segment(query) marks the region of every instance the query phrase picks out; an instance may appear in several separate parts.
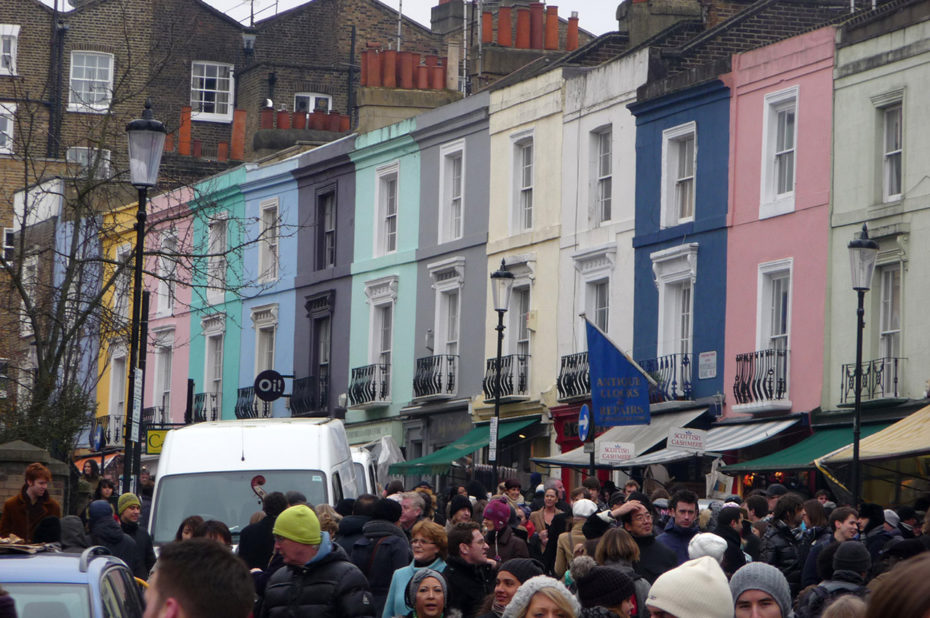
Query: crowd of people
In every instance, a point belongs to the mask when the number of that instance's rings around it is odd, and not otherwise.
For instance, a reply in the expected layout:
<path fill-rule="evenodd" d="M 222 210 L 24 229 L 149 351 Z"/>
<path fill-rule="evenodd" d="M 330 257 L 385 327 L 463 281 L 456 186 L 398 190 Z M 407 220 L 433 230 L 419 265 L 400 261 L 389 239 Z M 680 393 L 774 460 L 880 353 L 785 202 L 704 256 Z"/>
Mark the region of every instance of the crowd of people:
<path fill-rule="evenodd" d="M 100 543 L 125 560 L 140 578 L 148 578 L 146 617 L 162 615 L 172 607 L 193 618 L 222 615 L 234 618 L 320 617 L 507 618 L 539 617 L 676 618 L 879 618 L 923 618 L 930 614 L 930 597 L 923 586 L 930 574 L 930 524 L 922 525 L 923 503 L 891 509 L 870 503 L 836 506 L 824 490 L 809 500 L 777 483 L 743 498 L 734 495 L 701 508 L 697 495 L 688 489 L 643 493 L 633 480 L 621 490 L 590 477 L 566 495 L 562 482 L 554 478 L 542 483 L 539 478 L 525 495 L 518 480 L 505 480 L 492 495 L 476 481 L 439 496 L 427 482 L 406 492 L 400 480 L 389 483 L 382 496 L 363 495 L 336 505 L 311 505 L 297 492 L 267 494 L 252 522 L 241 531 L 236 551 L 225 523 L 193 515 L 179 523 L 175 542 L 163 547 L 156 563 L 151 540 L 139 522 L 143 504 L 135 494 L 123 493 L 113 502 L 102 496 L 88 504 L 86 522 L 75 516 L 61 518 L 60 542 L 65 552 Z M 14 533 L 33 543 L 54 534 L 60 510 L 47 493 L 48 471 L 39 463 L 28 467 L 23 491 L 4 503 L 0 534 Z"/>

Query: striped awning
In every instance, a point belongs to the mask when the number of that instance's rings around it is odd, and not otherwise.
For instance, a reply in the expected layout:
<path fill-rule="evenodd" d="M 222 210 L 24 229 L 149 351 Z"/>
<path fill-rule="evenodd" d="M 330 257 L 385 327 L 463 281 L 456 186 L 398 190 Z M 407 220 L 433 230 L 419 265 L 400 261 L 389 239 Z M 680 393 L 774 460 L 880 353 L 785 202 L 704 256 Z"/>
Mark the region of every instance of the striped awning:
<path fill-rule="evenodd" d="M 860 461 L 887 459 L 922 455 L 930 453 L 930 405 L 911 414 L 905 418 L 872 435 L 861 439 L 859 457 Z M 818 467 L 822 464 L 830 465 L 850 462 L 853 457 L 853 445 L 847 445 L 818 459 L 816 463 Z"/>
<path fill-rule="evenodd" d="M 757 423 L 745 423 L 712 427 L 708 432 L 705 453 L 718 453 L 743 448 L 758 443 L 778 434 L 797 423 L 799 418 Z M 621 467 L 650 465 L 668 463 L 685 459 L 702 453 L 677 449 L 664 448 L 658 451 L 637 457 L 622 463 Z"/>

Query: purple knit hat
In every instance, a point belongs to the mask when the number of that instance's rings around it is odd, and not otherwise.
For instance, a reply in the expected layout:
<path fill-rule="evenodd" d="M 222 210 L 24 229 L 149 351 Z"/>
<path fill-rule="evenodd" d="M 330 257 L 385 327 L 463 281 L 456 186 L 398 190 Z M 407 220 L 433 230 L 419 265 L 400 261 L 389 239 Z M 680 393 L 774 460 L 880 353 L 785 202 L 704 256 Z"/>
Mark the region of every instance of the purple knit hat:
<path fill-rule="evenodd" d="M 509 522 L 511 515 L 511 508 L 504 498 L 489 501 L 484 511 L 483 515 L 484 519 L 490 520 L 494 524 L 495 530 L 501 530 Z"/>

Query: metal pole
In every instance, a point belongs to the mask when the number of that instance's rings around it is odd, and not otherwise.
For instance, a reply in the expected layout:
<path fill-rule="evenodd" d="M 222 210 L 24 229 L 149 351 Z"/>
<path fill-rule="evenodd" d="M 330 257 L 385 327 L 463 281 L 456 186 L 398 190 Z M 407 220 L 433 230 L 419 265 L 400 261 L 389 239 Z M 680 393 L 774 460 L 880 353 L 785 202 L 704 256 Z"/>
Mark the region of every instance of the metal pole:
<path fill-rule="evenodd" d="M 494 447 L 493 472 L 494 486 L 491 488 L 493 493 L 497 491 L 497 485 L 499 484 L 498 469 L 498 462 L 500 457 L 499 446 L 499 430 L 500 408 L 501 384 L 501 367 L 502 347 L 504 328 L 504 311 L 498 311 L 499 320 L 496 329 L 498 334 L 497 343 L 495 388 L 494 403 L 494 409 L 495 427 L 497 430 L 492 437 L 494 440 Z"/>
<path fill-rule="evenodd" d="M 593 425 L 589 429 L 589 435 L 588 439 L 592 446 L 590 454 L 590 477 L 596 477 L 596 473 L 595 452 L 596 448 L 595 441 L 596 439 L 595 434 L 595 430 L 592 420 L 591 424 Z"/>
<path fill-rule="evenodd" d="M 132 428 L 136 412 L 134 404 L 135 392 L 135 385 L 139 344 L 139 335 L 141 316 L 142 279 L 145 223 L 147 218 L 146 211 L 147 187 L 138 187 L 138 205 L 136 226 L 136 238 L 131 323 L 129 363 L 129 376 L 128 395 L 126 399 L 126 421 L 124 425 L 124 452 L 123 493 L 131 492 L 133 471 L 135 456 L 134 450 L 137 446 L 132 438 Z"/>
<path fill-rule="evenodd" d="M 853 508 L 858 509 L 861 494 L 860 487 L 861 482 L 860 471 L 860 457 L 859 453 L 860 443 L 861 401 L 862 353 L 864 322 L 864 300 L 865 290 L 857 290 L 858 297 L 857 318 L 857 332 L 855 378 L 855 408 L 853 430 L 853 449 L 852 482 Z"/>

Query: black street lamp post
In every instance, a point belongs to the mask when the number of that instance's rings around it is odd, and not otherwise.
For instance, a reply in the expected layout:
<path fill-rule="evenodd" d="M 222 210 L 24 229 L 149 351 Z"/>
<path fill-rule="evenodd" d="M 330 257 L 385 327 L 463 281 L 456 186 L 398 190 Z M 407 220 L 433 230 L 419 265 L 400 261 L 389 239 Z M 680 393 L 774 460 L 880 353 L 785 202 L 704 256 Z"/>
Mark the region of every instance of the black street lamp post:
<path fill-rule="evenodd" d="M 489 458 L 493 465 L 494 493 L 499 482 L 498 473 L 499 451 L 499 442 L 498 433 L 500 417 L 502 344 L 504 335 L 504 315 L 508 311 L 514 279 L 514 275 L 506 269 L 505 263 L 502 258 L 500 269 L 494 272 L 490 276 L 494 309 L 498 312 L 497 339 L 497 350 L 495 368 L 494 391 L 494 417 L 491 421 L 489 440 Z"/>
<path fill-rule="evenodd" d="M 853 456 L 851 482 L 852 506 L 858 509 L 861 493 L 861 478 L 859 450 L 860 446 L 861 400 L 862 354 L 864 322 L 864 300 L 865 292 L 869 291 L 879 247 L 878 243 L 869 238 L 867 226 L 863 224 L 861 235 L 848 243 L 853 291 L 857 292 L 858 299 L 857 314 L 857 338 L 856 345 L 854 421 L 853 430 Z"/>
<path fill-rule="evenodd" d="M 138 191 L 138 205 L 135 229 L 136 233 L 129 361 L 129 376 L 126 417 L 124 425 L 124 452 L 123 493 L 131 491 L 133 478 L 140 466 L 141 450 L 139 439 L 139 426 L 141 418 L 141 383 L 143 374 L 139 366 L 140 346 L 139 336 L 141 317 L 142 280 L 147 191 L 156 185 L 167 130 L 162 123 L 154 119 L 151 102 L 147 100 L 141 119 L 134 120 L 127 124 L 130 182 Z"/>

